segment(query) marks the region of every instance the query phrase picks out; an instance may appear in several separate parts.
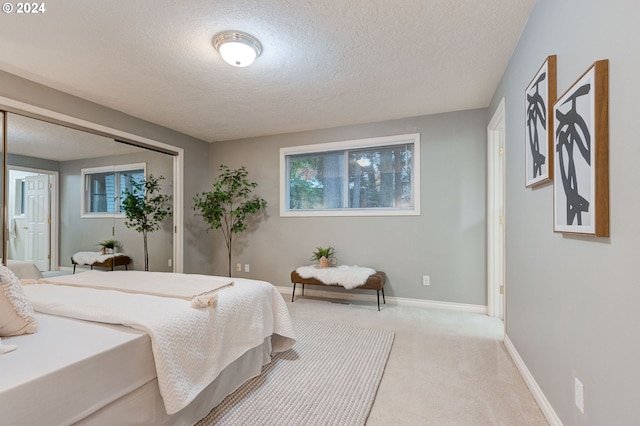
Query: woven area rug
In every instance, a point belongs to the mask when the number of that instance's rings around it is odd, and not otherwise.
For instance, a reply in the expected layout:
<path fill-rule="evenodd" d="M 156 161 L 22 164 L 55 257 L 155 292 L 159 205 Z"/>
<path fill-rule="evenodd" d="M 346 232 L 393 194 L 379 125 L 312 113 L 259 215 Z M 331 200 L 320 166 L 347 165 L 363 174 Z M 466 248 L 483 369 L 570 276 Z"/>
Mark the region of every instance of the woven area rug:
<path fill-rule="evenodd" d="M 264 367 L 261 375 L 247 382 L 210 412 L 197 426 L 228 425 L 236 426 L 267 425 L 338 425 L 343 426 L 364 425 L 371 409 L 392 346 L 394 335 L 391 331 L 368 329 L 317 321 L 297 320 L 293 323 L 298 341 L 291 350 L 276 355 L 271 363 Z"/>

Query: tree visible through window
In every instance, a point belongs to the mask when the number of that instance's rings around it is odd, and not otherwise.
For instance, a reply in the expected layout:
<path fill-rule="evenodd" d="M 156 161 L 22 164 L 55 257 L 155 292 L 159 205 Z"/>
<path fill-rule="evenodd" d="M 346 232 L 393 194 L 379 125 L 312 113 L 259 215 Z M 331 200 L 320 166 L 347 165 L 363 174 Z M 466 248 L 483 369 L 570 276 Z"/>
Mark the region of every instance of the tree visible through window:
<path fill-rule="evenodd" d="M 131 191 L 134 182 L 143 182 L 145 175 L 145 164 L 135 164 L 112 167 L 105 167 L 86 169 L 82 169 L 81 173 L 83 182 L 83 215 L 87 215 L 94 216 L 102 214 L 122 214 L 120 202 L 124 199 L 125 190 Z"/>
<path fill-rule="evenodd" d="M 314 146 L 300 147 L 306 151 L 297 153 L 295 148 L 283 149 L 282 156 L 285 166 L 285 213 L 310 212 L 345 212 L 350 211 L 365 215 L 375 211 L 380 212 L 404 214 L 419 214 L 416 192 L 418 187 L 415 178 L 419 175 L 416 167 L 418 156 L 419 135 L 403 135 L 394 137 L 319 145 L 317 148 L 333 148 L 313 151 Z"/>

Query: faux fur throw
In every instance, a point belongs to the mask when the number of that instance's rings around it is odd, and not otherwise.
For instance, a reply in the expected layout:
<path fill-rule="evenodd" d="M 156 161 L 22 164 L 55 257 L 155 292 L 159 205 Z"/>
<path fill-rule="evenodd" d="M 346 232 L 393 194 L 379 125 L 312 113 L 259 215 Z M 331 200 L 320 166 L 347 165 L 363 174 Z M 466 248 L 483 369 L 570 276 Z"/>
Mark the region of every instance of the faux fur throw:
<path fill-rule="evenodd" d="M 315 278 L 327 285 L 337 285 L 342 286 L 347 289 L 351 289 L 356 288 L 365 284 L 369 276 L 377 273 L 374 269 L 366 267 L 343 265 L 332 267 L 321 268 L 313 265 L 309 266 L 297 267 L 296 272 L 303 278 Z"/>
<path fill-rule="evenodd" d="M 77 252 L 72 257 L 73 261 L 81 265 L 90 265 L 94 263 L 102 263 L 111 258 L 118 256 L 126 256 L 122 253 L 103 254 L 100 252 Z"/>

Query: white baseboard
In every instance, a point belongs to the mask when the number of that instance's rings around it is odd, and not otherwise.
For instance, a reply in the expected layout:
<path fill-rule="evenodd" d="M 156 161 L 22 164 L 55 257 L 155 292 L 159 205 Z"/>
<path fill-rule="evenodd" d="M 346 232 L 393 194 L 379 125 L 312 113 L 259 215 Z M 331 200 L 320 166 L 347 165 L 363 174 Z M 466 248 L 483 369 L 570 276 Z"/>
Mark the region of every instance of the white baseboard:
<path fill-rule="evenodd" d="M 563 424 L 557 415 L 541 389 L 537 383 L 513 344 L 507 335 L 505 334 L 504 339 L 504 343 L 507 350 L 526 383 L 544 415 L 551 426 L 562 426 Z"/>
<path fill-rule="evenodd" d="M 446 309 L 487 315 L 487 306 L 426 300 L 418 299 L 414 299 L 385 296 L 386 302 L 402 306 L 408 306 L 426 308 Z M 376 295 L 371 292 L 373 294 L 354 293 L 346 291 L 338 292 L 322 290 L 315 286 L 306 286 L 304 295 L 309 296 L 333 299 L 366 301 L 376 303 Z M 282 295 L 291 295 L 293 291 L 293 286 L 275 286 Z M 301 288 L 297 288 L 296 294 L 301 295 Z M 382 304 L 382 294 L 381 296 L 381 306 Z M 316 287 L 311 289 L 308 287 Z"/>

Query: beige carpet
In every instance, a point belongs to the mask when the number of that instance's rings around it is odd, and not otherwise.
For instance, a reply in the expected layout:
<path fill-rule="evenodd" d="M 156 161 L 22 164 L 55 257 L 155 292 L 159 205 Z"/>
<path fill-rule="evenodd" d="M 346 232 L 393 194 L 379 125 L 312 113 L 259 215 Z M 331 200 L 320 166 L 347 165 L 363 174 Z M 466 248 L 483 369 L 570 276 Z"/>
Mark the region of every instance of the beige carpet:
<path fill-rule="evenodd" d="M 246 383 L 200 421 L 197 426 L 222 425 L 364 425 L 371 409 L 393 343 L 394 333 L 390 331 L 371 329 L 311 320 L 294 320 L 297 342 L 293 349 L 275 356 L 273 361 L 263 369 L 262 374 Z"/>
<path fill-rule="evenodd" d="M 501 321 L 484 315 L 442 309 L 402 306 L 389 298 L 379 313 L 374 300 L 333 303 L 310 296 L 302 297 L 290 304 L 290 292 L 287 304 L 293 319 L 322 319 L 335 323 L 389 330 L 395 332 L 393 346 L 366 426 L 543 426 L 548 424 L 503 345 L 503 325 Z"/>

